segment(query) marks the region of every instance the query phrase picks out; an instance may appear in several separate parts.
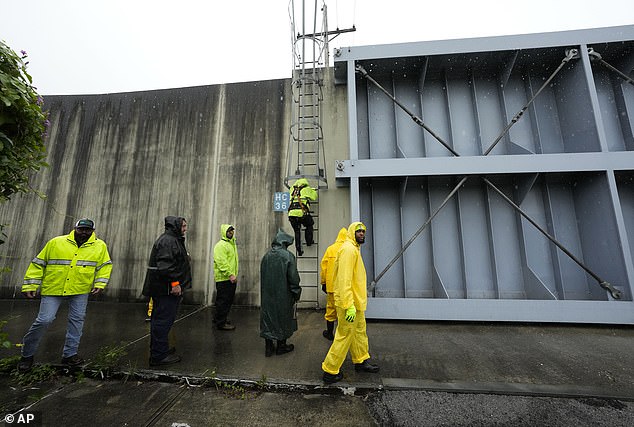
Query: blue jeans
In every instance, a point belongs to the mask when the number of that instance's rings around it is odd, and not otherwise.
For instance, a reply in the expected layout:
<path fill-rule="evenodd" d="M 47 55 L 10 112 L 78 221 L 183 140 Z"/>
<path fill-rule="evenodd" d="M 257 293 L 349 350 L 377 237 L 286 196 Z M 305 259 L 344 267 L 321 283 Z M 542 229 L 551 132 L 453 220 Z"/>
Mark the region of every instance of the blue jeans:
<path fill-rule="evenodd" d="M 22 357 L 29 357 L 34 356 L 45 332 L 56 317 L 57 312 L 60 306 L 63 301 L 68 301 L 68 318 L 67 329 L 63 353 L 63 357 L 69 357 L 77 354 L 84 323 L 89 294 L 80 294 L 82 295 L 64 296 L 41 296 L 40 309 L 37 317 L 26 334 L 23 339 Z"/>

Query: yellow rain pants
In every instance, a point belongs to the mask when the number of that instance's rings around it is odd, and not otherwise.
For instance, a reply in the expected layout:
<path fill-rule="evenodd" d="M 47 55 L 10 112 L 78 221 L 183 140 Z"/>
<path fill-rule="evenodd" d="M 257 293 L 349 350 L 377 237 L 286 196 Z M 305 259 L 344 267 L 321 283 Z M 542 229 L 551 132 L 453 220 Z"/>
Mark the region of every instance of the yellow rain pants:
<path fill-rule="evenodd" d="M 327 300 L 325 312 L 324 319 L 329 322 L 333 322 L 337 320 L 337 315 L 335 307 L 334 298 L 334 293 L 332 292 L 328 292 L 327 295 Z"/>
<path fill-rule="evenodd" d="M 366 319 L 363 311 L 357 311 L 354 322 L 349 322 L 345 320 L 345 309 L 336 306 L 337 318 L 338 322 L 335 334 L 334 340 L 322 364 L 322 371 L 335 375 L 338 374 L 349 350 L 353 364 L 361 363 L 370 358 L 368 339 L 366 332 Z"/>

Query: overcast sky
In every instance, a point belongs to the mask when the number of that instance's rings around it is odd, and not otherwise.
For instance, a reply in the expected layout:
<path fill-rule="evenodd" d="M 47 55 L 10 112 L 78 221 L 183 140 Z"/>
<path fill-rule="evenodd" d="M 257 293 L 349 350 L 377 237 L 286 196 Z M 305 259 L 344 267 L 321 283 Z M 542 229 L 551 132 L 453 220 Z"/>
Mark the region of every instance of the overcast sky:
<path fill-rule="evenodd" d="M 288 0 L 0 0 L 0 38 L 17 52 L 24 50 L 28 53 L 29 71 L 40 94 L 77 94 L 121 92 L 283 78 L 291 77 L 292 66 L 291 23 Z M 329 30 L 356 27 L 357 32 L 340 35 L 331 42 L 330 50 L 339 47 L 558 31 L 634 24 L 634 8 L 631 0 L 532 0 L 528 1 L 494 0 L 442 0 L 438 1 L 404 0 L 327 0 Z M 294 0 L 296 12 L 301 10 L 302 0 Z M 306 0 L 309 9 L 313 10 L 314 0 Z"/>

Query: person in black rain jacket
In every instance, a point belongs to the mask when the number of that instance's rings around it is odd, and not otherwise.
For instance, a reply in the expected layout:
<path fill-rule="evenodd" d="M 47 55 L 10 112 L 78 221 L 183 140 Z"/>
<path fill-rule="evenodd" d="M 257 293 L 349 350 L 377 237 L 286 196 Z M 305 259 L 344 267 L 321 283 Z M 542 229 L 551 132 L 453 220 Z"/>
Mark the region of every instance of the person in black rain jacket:
<path fill-rule="evenodd" d="M 190 258 L 185 245 L 185 236 L 187 229 L 187 222 L 184 217 L 169 216 L 165 218 L 165 231 L 153 244 L 143 289 L 143 295 L 152 297 L 153 303 L 153 310 L 151 318 L 150 366 L 166 365 L 179 362 L 181 358 L 175 353 L 175 349 L 169 347 L 168 335 L 175 321 L 178 307 L 184 291 L 191 287 L 192 279 L 191 275 Z"/>

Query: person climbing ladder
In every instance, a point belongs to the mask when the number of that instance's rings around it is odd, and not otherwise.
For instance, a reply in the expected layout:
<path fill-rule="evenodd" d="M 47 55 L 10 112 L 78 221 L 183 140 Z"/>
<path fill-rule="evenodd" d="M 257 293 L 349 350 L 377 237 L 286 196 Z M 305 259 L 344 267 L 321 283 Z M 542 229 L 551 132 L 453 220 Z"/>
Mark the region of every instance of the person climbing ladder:
<path fill-rule="evenodd" d="M 302 256 L 303 252 L 301 242 L 301 226 L 305 226 L 305 235 L 306 245 L 310 246 L 314 243 L 313 236 L 313 229 L 314 221 L 310 213 L 310 202 L 317 200 L 317 191 L 310 186 L 306 178 L 301 178 L 295 181 L 291 188 L 290 201 L 288 212 L 289 221 L 294 231 L 296 251 L 298 256 Z"/>

